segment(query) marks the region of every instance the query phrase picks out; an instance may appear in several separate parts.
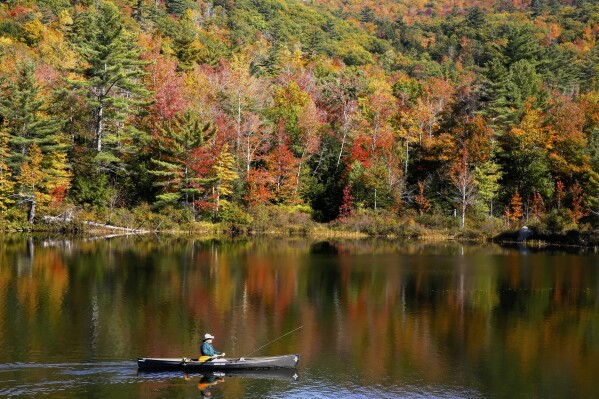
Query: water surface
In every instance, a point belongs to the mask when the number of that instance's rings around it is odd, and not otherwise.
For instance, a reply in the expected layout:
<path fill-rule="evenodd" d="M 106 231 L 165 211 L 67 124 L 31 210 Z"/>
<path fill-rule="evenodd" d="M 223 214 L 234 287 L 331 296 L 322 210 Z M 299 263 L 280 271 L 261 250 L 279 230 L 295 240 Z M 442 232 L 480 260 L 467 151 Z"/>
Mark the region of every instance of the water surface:
<path fill-rule="evenodd" d="M 66 239 L 53 237 L 4 236 L 0 242 L 0 397 L 79 398 L 243 398 L 411 398 L 596 397 L 599 360 L 599 256 L 593 252 L 527 250 L 454 243 L 405 243 L 376 240 L 354 241 L 320 241 L 304 239 L 217 240 L 158 237 L 121 237 L 100 240 Z M 222 376 L 210 379 L 199 374 L 167 373 L 137 373 L 135 359 L 140 356 L 164 357 L 197 356 L 204 332 L 215 334 L 214 346 L 232 356 L 302 354 L 296 378 L 278 375 Z M 301 326 L 300 330 L 275 339 Z"/>

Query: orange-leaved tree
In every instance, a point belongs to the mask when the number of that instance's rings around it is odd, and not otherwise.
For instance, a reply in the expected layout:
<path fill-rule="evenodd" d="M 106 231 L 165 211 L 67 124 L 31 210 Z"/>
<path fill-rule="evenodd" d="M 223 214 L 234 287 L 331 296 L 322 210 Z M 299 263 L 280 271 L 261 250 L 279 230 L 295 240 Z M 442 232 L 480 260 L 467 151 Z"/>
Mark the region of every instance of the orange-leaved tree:
<path fill-rule="evenodd" d="M 509 208 L 509 214 L 508 219 L 515 222 L 519 221 L 523 216 L 523 203 L 522 198 L 517 191 L 512 197 L 510 201 Z"/>

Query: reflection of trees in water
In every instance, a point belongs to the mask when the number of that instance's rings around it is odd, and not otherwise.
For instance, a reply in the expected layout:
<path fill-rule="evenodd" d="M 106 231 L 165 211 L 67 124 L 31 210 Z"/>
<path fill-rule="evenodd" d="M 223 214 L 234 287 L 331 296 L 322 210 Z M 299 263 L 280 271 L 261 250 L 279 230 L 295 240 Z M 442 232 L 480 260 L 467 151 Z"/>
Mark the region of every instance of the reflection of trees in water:
<path fill-rule="evenodd" d="M 582 381 L 581 390 L 587 389 L 584 376 L 599 362 L 599 300 L 598 296 L 599 272 L 588 257 L 530 253 L 524 257 L 510 249 L 454 243 L 399 243 L 385 240 L 315 241 L 300 239 L 279 240 L 259 239 L 215 240 L 128 237 L 99 242 L 75 242 L 67 249 L 37 244 L 42 241 L 35 237 L 33 253 L 24 236 L 0 241 L 0 342 L 14 341 L 39 353 L 60 353 L 59 342 L 91 350 L 89 336 L 92 330 L 97 356 L 130 357 L 133 350 L 153 356 L 197 355 L 202 335 L 208 330 L 217 337 L 218 347 L 241 355 L 302 324 L 302 331 L 269 345 L 262 354 L 302 353 L 302 362 L 342 363 L 375 376 L 398 375 L 407 368 L 417 368 L 433 383 L 447 375 L 447 369 L 458 366 L 476 370 L 488 384 L 497 384 L 500 376 L 514 384 L 537 370 L 553 376 L 551 367 L 567 363 L 567 372 Z M 30 273 L 19 272 L 20 259 L 31 260 Z M 515 373 L 506 376 L 508 367 Z"/>

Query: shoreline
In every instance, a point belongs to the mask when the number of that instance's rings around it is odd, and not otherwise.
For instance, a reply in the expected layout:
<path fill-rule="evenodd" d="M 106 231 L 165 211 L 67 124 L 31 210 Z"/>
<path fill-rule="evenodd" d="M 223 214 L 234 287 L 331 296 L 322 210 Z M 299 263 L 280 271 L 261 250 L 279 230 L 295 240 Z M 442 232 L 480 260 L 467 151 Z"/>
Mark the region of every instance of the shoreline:
<path fill-rule="evenodd" d="M 518 231 L 510 230 L 500 232 L 491 236 L 480 234 L 476 236 L 460 234 L 460 231 L 452 232 L 430 229 L 420 234 L 412 231 L 407 234 L 370 234 L 361 231 L 332 228 L 329 224 L 315 224 L 309 228 L 293 226 L 279 227 L 263 230 L 241 229 L 233 229 L 218 223 L 197 222 L 196 228 L 172 229 L 160 229 L 152 230 L 115 226 L 106 227 L 100 223 L 90 222 L 85 229 L 75 228 L 71 225 L 57 225 L 51 228 L 48 224 L 35 224 L 28 228 L 7 228 L 0 229 L 0 234 L 50 234 L 62 236 L 79 237 L 85 239 L 97 239 L 130 236 L 158 235 L 163 236 L 195 236 L 200 235 L 208 237 L 225 238 L 234 238 L 245 237 L 249 238 L 268 237 L 331 239 L 349 239 L 353 240 L 378 239 L 389 240 L 443 242 L 447 241 L 481 243 L 495 243 L 502 246 L 512 246 L 547 249 L 554 248 L 594 248 L 596 252 L 599 247 L 599 237 L 596 232 L 569 231 L 561 233 L 542 233 L 534 234 L 523 240 L 518 240 Z"/>

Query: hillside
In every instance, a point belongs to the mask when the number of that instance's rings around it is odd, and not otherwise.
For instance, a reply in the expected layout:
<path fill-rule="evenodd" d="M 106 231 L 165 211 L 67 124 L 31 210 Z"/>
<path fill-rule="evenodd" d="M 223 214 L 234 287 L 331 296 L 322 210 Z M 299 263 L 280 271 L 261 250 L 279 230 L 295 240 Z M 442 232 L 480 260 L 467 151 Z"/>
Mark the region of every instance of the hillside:
<path fill-rule="evenodd" d="M 42 215 L 78 214 L 82 218 L 130 225 L 146 219 L 171 226 L 194 221 L 214 221 L 238 226 L 295 223 L 336 220 L 341 227 L 381 234 L 402 231 L 407 222 L 435 230 L 470 228 L 490 233 L 528 223 L 553 234 L 573 229 L 594 231 L 599 204 L 599 4 L 593 1 L 416 1 L 256 0 L 80 1 L 54 0 L 4 3 L 0 8 L 0 118 L 0 216 L 7 226 L 20 226 Z"/>

